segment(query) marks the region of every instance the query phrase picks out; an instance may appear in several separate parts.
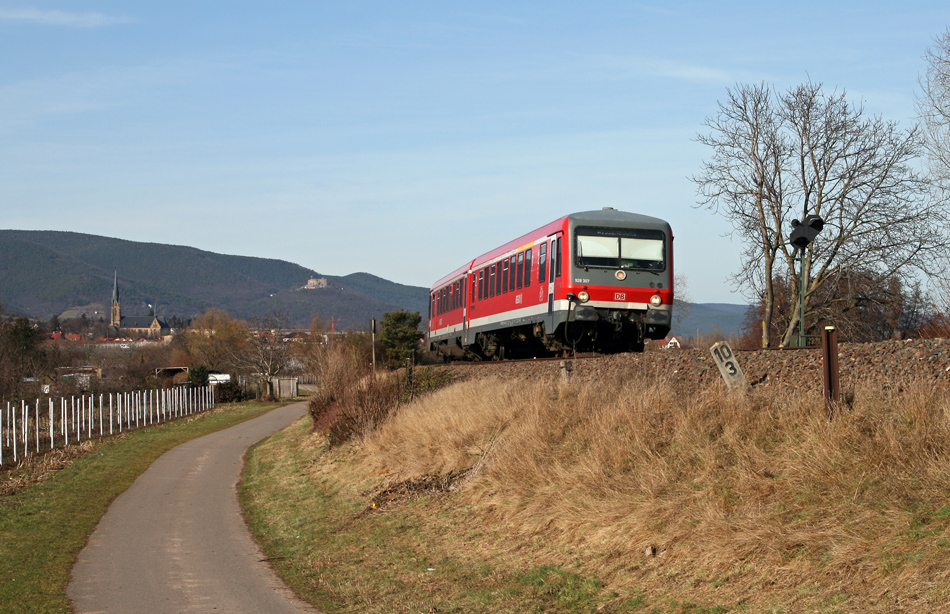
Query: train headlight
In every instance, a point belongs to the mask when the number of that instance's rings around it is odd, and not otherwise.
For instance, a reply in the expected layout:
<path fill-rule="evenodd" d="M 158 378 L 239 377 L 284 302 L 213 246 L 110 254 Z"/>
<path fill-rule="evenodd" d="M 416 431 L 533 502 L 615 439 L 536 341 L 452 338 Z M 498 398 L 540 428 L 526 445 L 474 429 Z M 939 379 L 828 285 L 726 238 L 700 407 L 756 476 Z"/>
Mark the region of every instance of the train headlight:
<path fill-rule="evenodd" d="M 662 298 L 657 294 L 650 297 L 650 303 L 653 307 L 657 307 L 661 305 L 662 303 Z"/>
<path fill-rule="evenodd" d="M 586 303 L 589 299 L 590 298 L 588 292 L 584 291 L 582 291 L 578 293 L 578 298 L 581 303 Z"/>
<path fill-rule="evenodd" d="M 625 280 L 626 277 L 626 273 L 622 270 L 618 270 L 615 272 L 615 276 L 617 280 L 621 281 Z"/>

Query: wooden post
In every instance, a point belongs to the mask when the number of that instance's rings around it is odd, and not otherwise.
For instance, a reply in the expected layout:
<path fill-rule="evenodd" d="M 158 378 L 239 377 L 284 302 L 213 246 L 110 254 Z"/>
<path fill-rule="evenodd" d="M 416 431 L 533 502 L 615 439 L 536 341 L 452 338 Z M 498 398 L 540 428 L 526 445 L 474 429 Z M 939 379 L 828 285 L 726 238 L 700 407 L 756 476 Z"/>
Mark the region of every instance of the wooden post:
<path fill-rule="evenodd" d="M 823 328 L 822 335 L 822 362 L 825 404 L 825 412 L 830 421 L 833 417 L 834 412 L 840 401 L 840 384 L 838 358 L 838 348 L 836 331 L 834 325 Z"/>
<path fill-rule="evenodd" d="M 377 322 L 374 317 L 371 321 L 372 343 L 372 359 L 373 373 L 376 374 L 376 363 L 375 340 L 376 336 Z"/>

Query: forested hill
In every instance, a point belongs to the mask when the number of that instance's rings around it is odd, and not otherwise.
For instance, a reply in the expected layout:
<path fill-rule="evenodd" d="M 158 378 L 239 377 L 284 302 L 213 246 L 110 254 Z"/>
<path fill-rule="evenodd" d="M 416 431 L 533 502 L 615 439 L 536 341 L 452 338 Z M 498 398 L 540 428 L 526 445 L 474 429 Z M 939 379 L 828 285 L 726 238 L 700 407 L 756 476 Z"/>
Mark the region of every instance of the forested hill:
<path fill-rule="evenodd" d="M 71 232 L 0 230 L 0 302 L 6 311 L 43 319 L 69 312 L 94 317 L 109 313 L 114 271 L 117 275 L 123 315 L 146 315 L 153 304 L 158 315 L 189 318 L 212 307 L 223 308 L 235 317 L 248 318 L 276 313 L 287 315 L 292 325 L 305 326 L 316 313 L 325 319 L 343 319 L 337 327 L 367 326 L 369 319 L 398 308 L 426 313 L 428 289 L 397 284 L 363 272 L 341 277 L 323 275 L 287 261 L 218 254 L 189 247 L 137 242 Z M 302 289 L 311 277 L 327 279 L 327 288 Z"/>

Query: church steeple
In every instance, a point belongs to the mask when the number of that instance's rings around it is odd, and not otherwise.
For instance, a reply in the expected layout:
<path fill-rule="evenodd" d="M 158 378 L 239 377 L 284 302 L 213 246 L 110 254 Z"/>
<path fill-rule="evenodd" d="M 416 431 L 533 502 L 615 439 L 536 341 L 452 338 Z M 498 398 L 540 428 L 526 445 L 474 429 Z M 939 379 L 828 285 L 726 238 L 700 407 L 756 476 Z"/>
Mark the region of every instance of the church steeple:
<path fill-rule="evenodd" d="M 121 326 L 121 316 L 119 300 L 119 294 L 117 282 L 117 272 L 115 272 L 111 312 L 110 325 L 117 328 Z"/>

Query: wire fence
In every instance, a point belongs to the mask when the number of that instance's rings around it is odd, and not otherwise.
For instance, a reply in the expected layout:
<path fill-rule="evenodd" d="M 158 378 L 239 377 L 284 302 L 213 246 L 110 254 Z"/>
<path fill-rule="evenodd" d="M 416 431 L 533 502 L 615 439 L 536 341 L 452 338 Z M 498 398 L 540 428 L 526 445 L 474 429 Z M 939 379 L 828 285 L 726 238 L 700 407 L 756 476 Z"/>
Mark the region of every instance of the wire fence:
<path fill-rule="evenodd" d="M 174 388 L 143 390 L 130 392 L 37 399 L 32 404 L 23 399 L 19 403 L 7 402 L 5 408 L 0 408 L 0 465 L 27 462 L 36 455 L 60 447 L 75 445 L 86 439 L 99 438 L 173 420 L 210 409 L 215 406 L 215 397 L 211 386 L 195 388 Z"/>

